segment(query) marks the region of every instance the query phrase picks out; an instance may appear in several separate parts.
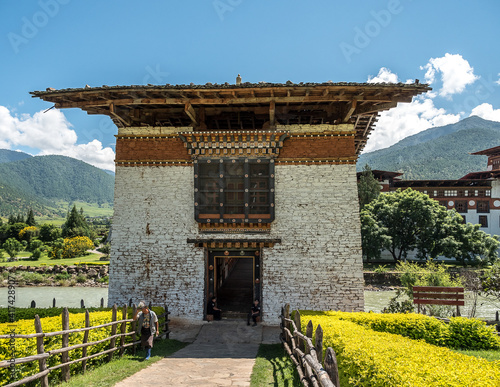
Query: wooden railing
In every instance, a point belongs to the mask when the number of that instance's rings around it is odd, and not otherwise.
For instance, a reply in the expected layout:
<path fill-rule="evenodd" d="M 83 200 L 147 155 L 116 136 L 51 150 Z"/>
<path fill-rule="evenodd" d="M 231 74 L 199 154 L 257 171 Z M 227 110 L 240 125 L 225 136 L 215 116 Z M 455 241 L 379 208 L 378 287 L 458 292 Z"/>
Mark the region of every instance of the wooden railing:
<path fill-rule="evenodd" d="M 418 313 L 420 313 L 421 305 L 452 305 L 456 306 L 456 315 L 460 317 L 460 311 L 459 307 L 465 305 L 464 296 L 464 287 L 452 287 L 430 286 L 413 286 L 413 303 L 418 305 Z"/>
<path fill-rule="evenodd" d="M 326 387 L 340 387 L 337 362 L 335 351 L 330 347 L 327 348 L 324 361 L 324 367 L 322 366 L 323 344 L 323 331 L 320 325 L 316 328 L 315 337 L 315 343 L 312 342 L 313 330 L 313 324 L 311 320 L 308 323 L 305 336 L 301 331 L 300 312 L 296 310 L 294 316 L 294 320 L 290 319 L 290 307 L 288 303 L 282 308 L 281 315 L 281 340 L 287 353 L 290 357 L 296 368 L 303 386 Z"/>
<path fill-rule="evenodd" d="M 36 315 L 34 321 L 36 333 L 25 335 L 21 334 L 9 335 L 0 335 L 0 339 L 6 339 L 10 340 L 36 338 L 37 344 L 37 355 L 0 361 L 0 368 L 5 368 L 33 361 L 38 361 L 39 372 L 35 374 L 9 384 L 4 387 L 20 386 L 39 379 L 42 387 L 49 387 L 48 376 L 51 371 L 61 368 L 61 379 L 67 382 L 70 378 L 70 365 L 81 362 L 82 366 L 81 370 L 84 374 L 88 359 L 108 354 L 106 361 L 111 361 L 114 352 L 118 351 L 120 358 L 127 347 L 132 347 L 132 351 L 135 355 L 136 344 L 140 344 L 140 340 L 134 341 L 136 330 L 136 321 L 127 318 L 128 314 L 128 306 L 123 306 L 121 319 L 117 320 L 118 309 L 115 303 L 112 309 L 112 321 L 108 323 L 90 327 L 90 316 L 87 309 L 85 315 L 85 328 L 69 329 L 69 316 L 68 309 L 64 308 L 62 312 L 62 331 L 54 332 L 43 332 L 40 317 Z M 62 348 L 48 351 L 44 351 L 44 337 L 62 336 Z M 89 332 L 98 329 L 111 326 L 111 335 L 101 340 L 88 342 Z M 169 338 L 168 316 L 170 312 L 165 304 L 165 313 L 159 315 L 157 319 L 165 319 L 160 330 L 162 334 L 157 338 Z M 87 356 L 87 347 L 103 343 L 109 340 L 109 348 L 98 353 Z M 69 334 L 84 332 L 83 342 L 69 347 Z M 47 368 L 47 358 L 61 354 L 61 363 Z M 82 348 L 82 357 L 69 361 L 69 351 Z M 132 342 L 124 343 L 127 336 L 132 336 Z M 138 311 L 134 304 L 132 310 L 133 317 Z M 127 333 L 127 323 L 130 323 L 130 329 Z M 116 333 L 119 327 L 121 333 Z"/>

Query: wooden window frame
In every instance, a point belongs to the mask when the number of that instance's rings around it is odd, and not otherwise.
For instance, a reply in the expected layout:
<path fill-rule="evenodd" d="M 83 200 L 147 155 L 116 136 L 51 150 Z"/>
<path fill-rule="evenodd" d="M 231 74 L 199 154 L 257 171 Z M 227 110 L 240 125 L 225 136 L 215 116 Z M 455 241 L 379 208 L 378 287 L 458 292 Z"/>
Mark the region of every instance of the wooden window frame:
<path fill-rule="evenodd" d="M 455 210 L 459 213 L 467 213 L 468 211 L 468 205 L 467 200 L 459 200 L 455 201 Z M 462 208 L 459 207 L 463 206 L 462 207 Z"/>
<path fill-rule="evenodd" d="M 489 213 L 490 211 L 489 201 L 485 200 L 478 200 L 477 203 L 476 209 L 477 213 Z"/>
<path fill-rule="evenodd" d="M 488 226 L 488 216 L 486 215 L 480 215 L 478 219 L 478 223 L 479 223 L 481 228 L 487 228 Z"/>
<path fill-rule="evenodd" d="M 199 223 L 271 223 L 275 218 L 274 201 L 275 182 L 274 184 L 275 168 L 274 160 L 266 158 L 230 158 L 208 159 L 195 159 L 194 168 L 194 182 L 195 220 Z M 201 179 L 206 177 L 200 174 L 203 165 L 213 163 L 218 165 L 219 176 L 213 178 L 217 180 L 217 188 L 219 191 L 218 213 L 208 213 L 204 211 L 204 205 L 202 205 L 202 194 L 211 194 L 216 196 L 217 192 L 213 192 L 201 189 Z M 243 183 L 243 188 L 232 188 L 230 192 L 238 196 L 242 195 L 242 199 L 235 199 L 229 206 L 226 198 L 227 190 L 228 176 L 232 176 L 234 180 L 241 179 Z M 251 171 L 254 164 L 267 165 L 268 174 L 261 176 L 252 176 Z M 243 166 L 243 174 L 237 175 L 228 175 L 226 172 L 232 164 L 237 167 Z M 268 187 L 252 187 L 252 182 L 261 182 L 265 181 Z M 227 209 L 231 207 L 234 208 L 241 207 L 244 211 L 237 213 L 229 213 Z M 252 209 L 258 209 L 266 208 L 266 212 L 253 213 Z M 258 202 L 259 197 L 261 199 L 267 196 L 268 200 L 265 202 Z M 257 202 L 251 202 L 251 198 L 257 198 Z"/>

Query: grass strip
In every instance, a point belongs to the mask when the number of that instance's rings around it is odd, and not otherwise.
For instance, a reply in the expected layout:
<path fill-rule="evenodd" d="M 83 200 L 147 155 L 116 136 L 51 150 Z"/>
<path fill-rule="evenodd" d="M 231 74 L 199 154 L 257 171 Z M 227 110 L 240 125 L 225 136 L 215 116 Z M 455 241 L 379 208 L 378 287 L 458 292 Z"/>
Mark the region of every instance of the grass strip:
<path fill-rule="evenodd" d="M 106 387 L 111 386 L 139 371 L 185 347 L 188 343 L 181 342 L 176 340 L 158 340 L 154 345 L 151 358 L 144 362 L 145 350 L 139 350 L 135 355 L 129 354 L 125 354 L 121 357 L 93 369 L 83 374 L 72 376 L 69 382 L 65 383 L 50 383 L 54 386 L 73 387 L 79 387 L 83 386 L 90 387 Z"/>
<path fill-rule="evenodd" d="M 251 387 L 274 386 L 284 386 L 288 387 L 301 386 L 298 375 L 291 360 L 286 353 L 282 345 L 283 344 L 261 344 L 259 348 L 256 360 L 251 377 Z"/>
<path fill-rule="evenodd" d="M 500 350 L 456 350 L 454 351 L 465 355 L 472 356 L 485 359 L 489 361 L 500 361 Z"/>

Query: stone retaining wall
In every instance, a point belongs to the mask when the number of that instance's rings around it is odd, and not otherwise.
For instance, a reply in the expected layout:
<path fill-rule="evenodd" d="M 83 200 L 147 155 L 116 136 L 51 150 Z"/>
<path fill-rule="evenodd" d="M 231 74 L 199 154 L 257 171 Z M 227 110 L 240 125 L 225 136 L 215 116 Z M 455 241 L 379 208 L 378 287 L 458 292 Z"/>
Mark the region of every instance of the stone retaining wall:
<path fill-rule="evenodd" d="M 108 275 L 108 265 L 94 265 L 96 266 L 88 265 L 65 265 L 43 266 L 37 266 L 22 265 L 18 266 L 0 266 L 0 272 L 10 272 L 25 271 L 38 273 L 43 274 L 82 274 L 87 276 L 91 278 L 95 277 L 99 278 Z"/>

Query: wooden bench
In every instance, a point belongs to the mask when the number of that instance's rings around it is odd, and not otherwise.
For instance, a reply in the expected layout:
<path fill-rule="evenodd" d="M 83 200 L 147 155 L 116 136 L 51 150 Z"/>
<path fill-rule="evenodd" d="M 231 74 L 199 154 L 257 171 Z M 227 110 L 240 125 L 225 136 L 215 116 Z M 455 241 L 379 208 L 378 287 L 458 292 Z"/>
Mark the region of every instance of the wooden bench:
<path fill-rule="evenodd" d="M 455 314 L 460 317 L 460 311 L 459 307 L 465 305 L 464 288 L 462 287 L 452 287 L 430 286 L 413 286 L 413 303 L 418 305 L 418 313 L 420 313 L 420 305 L 455 305 L 457 309 Z"/>

